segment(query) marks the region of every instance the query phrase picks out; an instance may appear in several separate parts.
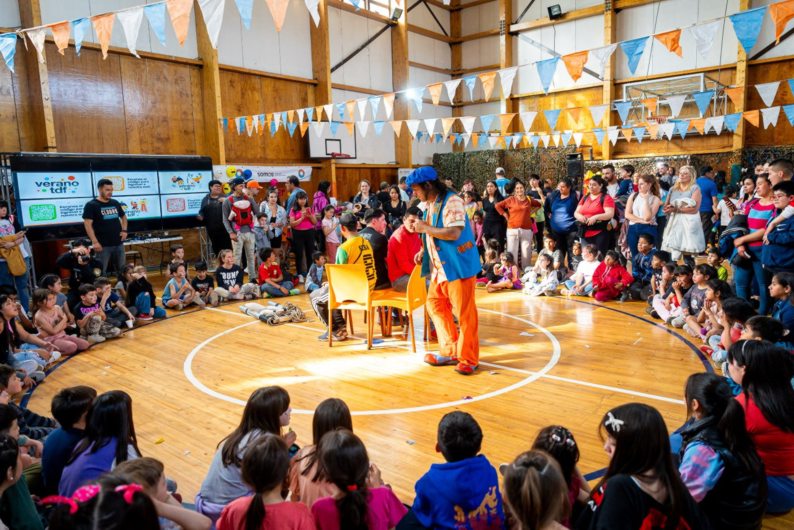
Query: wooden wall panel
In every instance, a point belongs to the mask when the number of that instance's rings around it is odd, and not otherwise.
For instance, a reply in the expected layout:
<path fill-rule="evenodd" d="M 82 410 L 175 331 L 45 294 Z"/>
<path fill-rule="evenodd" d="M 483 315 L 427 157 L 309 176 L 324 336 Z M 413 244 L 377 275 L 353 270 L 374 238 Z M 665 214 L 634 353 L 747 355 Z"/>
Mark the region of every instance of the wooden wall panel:
<path fill-rule="evenodd" d="M 305 83 L 269 78 L 257 75 L 228 70 L 220 70 L 222 107 L 224 116 L 231 117 L 250 115 L 300 108 L 309 105 L 309 92 L 314 90 L 313 86 Z M 241 163 L 294 162 L 308 160 L 308 139 L 301 137 L 297 128 L 293 138 L 281 127 L 273 138 L 267 130 L 261 135 L 254 134 L 250 138 L 244 133 L 239 136 L 232 122 L 224 134 L 226 154 L 228 164 Z"/>
<path fill-rule="evenodd" d="M 751 110 L 764 108 L 765 106 L 757 91 L 752 85 L 786 79 L 794 77 L 794 62 L 787 61 L 764 64 L 750 65 L 748 71 L 747 109 Z M 759 120 L 760 127 L 756 128 L 747 122 L 745 128 L 745 146 L 794 145 L 794 129 L 789 124 L 781 108 L 781 110 L 777 126 L 763 130 L 763 119 Z M 794 96 L 787 82 L 782 81 L 779 87 L 777 96 L 772 105 L 785 105 L 794 103 Z"/>
<path fill-rule="evenodd" d="M 0 152 L 5 151 L 16 151 L 20 149 L 20 139 L 15 101 L 14 86 L 14 79 L 11 72 L 8 69 L 4 68 L 0 70 Z"/>

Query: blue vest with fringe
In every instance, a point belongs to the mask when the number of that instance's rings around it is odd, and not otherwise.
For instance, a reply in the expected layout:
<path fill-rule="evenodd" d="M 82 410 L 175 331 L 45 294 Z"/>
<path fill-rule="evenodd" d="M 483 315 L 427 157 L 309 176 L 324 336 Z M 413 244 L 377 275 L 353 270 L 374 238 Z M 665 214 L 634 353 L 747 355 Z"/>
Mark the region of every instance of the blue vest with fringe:
<path fill-rule="evenodd" d="M 475 244 L 475 238 L 468 217 L 465 216 L 463 229 L 460 236 L 455 241 L 433 238 L 446 278 L 450 282 L 475 276 L 481 270 L 479 254 Z M 432 226 L 443 228 L 443 210 L 449 198 L 456 194 L 448 190 L 441 203 L 441 207 L 437 208 L 431 219 L 425 211 L 425 221 Z M 428 276 L 431 272 L 432 266 L 428 250 L 423 253 L 422 270 L 422 276 Z M 426 234 L 422 234 L 422 241 L 426 248 L 428 243 Z M 440 202 L 437 197 L 436 205 Z"/>

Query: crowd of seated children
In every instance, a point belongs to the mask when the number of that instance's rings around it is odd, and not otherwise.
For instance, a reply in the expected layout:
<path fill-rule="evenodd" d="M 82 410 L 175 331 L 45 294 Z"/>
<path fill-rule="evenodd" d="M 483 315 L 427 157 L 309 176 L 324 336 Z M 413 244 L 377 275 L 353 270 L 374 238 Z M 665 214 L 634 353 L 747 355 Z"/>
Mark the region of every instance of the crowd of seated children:
<path fill-rule="evenodd" d="M 262 295 L 266 297 L 279 297 L 295 295 L 300 293 L 299 289 L 296 289 L 291 281 L 285 279 L 281 268 L 277 260 L 277 256 L 272 248 L 265 248 L 259 253 L 260 262 L 257 279 Z"/>

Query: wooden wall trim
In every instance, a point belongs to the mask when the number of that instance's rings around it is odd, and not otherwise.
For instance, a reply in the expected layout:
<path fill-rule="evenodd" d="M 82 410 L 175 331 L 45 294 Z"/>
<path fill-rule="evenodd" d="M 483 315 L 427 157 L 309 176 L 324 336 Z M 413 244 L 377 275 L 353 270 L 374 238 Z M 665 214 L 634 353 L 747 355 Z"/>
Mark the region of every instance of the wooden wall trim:
<path fill-rule="evenodd" d="M 736 63 L 732 63 L 724 65 L 711 66 L 679 71 L 662 73 L 645 76 L 641 76 L 619 79 L 615 79 L 615 84 L 622 84 L 640 81 L 647 81 L 691 74 L 715 72 L 735 68 Z"/>
<path fill-rule="evenodd" d="M 33 46 L 29 46 L 22 59 L 26 62 L 28 83 L 28 89 L 31 93 L 33 106 L 32 119 L 34 130 L 38 138 L 34 144 L 36 148 L 53 152 L 57 151 L 56 135 L 52 101 L 47 64 L 39 62 L 36 50 Z M 19 12 L 23 27 L 34 27 L 42 24 L 40 0 L 19 0 Z"/>
<path fill-rule="evenodd" d="M 510 25 L 510 33 L 518 33 L 550 26 L 561 22 L 565 22 L 602 15 L 605 13 L 604 5 L 596 5 L 589 7 L 575 10 L 564 13 L 560 18 L 553 20 L 547 17 L 540 18 L 535 20 Z"/>
<path fill-rule="evenodd" d="M 226 164 L 224 135 L 220 121 L 223 116 L 221 100 L 221 90 L 219 66 L 217 49 L 213 48 L 204 19 L 196 16 L 197 48 L 203 64 L 201 72 L 202 104 L 204 119 L 204 131 L 207 150 L 214 164 Z"/>
<path fill-rule="evenodd" d="M 480 32 L 472 34 L 466 35 L 456 38 L 452 38 L 449 40 L 453 43 L 461 43 L 500 35 L 500 31 L 498 27 L 493 29 L 487 30 Z"/>
<path fill-rule="evenodd" d="M 408 23 L 407 26 L 408 31 L 417 34 L 447 43 L 448 44 L 452 44 L 454 43 L 452 38 L 437 32 L 429 30 L 419 26 Z"/>
<path fill-rule="evenodd" d="M 332 88 L 334 89 L 365 94 L 371 95 L 375 95 L 379 96 L 383 94 L 383 91 L 362 87 L 351 85 L 344 84 L 340 83 L 332 83 Z"/>
<path fill-rule="evenodd" d="M 398 164 L 394 163 L 377 164 L 357 163 L 347 163 L 337 159 L 337 170 L 344 168 L 355 169 L 385 169 L 396 168 L 403 167 Z"/>
<path fill-rule="evenodd" d="M 274 73 L 251 69 L 229 65 L 219 64 L 219 70 L 224 71 L 228 71 L 268 78 L 313 85 L 317 85 L 318 83 L 317 79 L 312 79 L 288 75 Z"/>
<path fill-rule="evenodd" d="M 761 59 L 747 60 L 747 65 L 752 66 L 770 64 L 781 62 L 794 61 L 794 55 L 788 55 L 784 56 L 776 57 Z M 730 68 L 735 66 L 735 64 L 730 65 L 723 65 L 722 68 Z"/>
<path fill-rule="evenodd" d="M 413 61 L 409 61 L 409 66 L 425 70 L 431 71 L 448 75 L 453 75 L 452 69 L 433 66 Z"/>
<path fill-rule="evenodd" d="M 456 9 L 450 13 L 450 35 L 454 38 L 460 37 L 462 31 L 462 16 L 463 12 L 460 8 L 462 7 L 460 0 L 451 0 L 451 6 Z M 450 45 L 450 63 L 454 77 L 462 76 L 462 51 L 463 45 L 459 43 Z M 453 105 L 452 110 L 452 117 L 459 117 L 463 116 L 463 111 L 461 107 Z M 453 102 L 457 99 L 462 99 L 463 89 L 463 83 L 459 83 Z M 460 152 L 464 151 L 465 147 L 454 142 L 452 148 L 453 152 Z M 463 130 L 461 124 L 453 124 L 453 131 L 459 133 Z"/>
<path fill-rule="evenodd" d="M 607 110 L 604 117 L 603 127 L 606 129 L 612 124 L 612 108 L 615 92 L 615 87 L 614 82 L 616 67 L 616 55 L 614 52 L 605 64 L 603 78 L 602 99 L 601 103 L 607 105 Z M 616 31 L 617 21 L 616 14 L 614 7 L 611 9 L 605 9 L 603 14 L 604 24 L 604 44 L 609 45 L 616 42 Z M 612 156 L 612 145 L 609 140 L 608 135 L 605 135 L 601 146 L 601 158 L 608 161 Z M 611 6 L 608 2 L 605 6 Z"/>
<path fill-rule="evenodd" d="M 403 11 L 396 25 L 391 30 L 391 56 L 392 78 L 392 89 L 396 92 L 410 87 L 409 42 L 409 34 L 410 26 L 407 22 L 407 11 Z M 410 167 L 413 161 L 413 140 L 410 134 L 402 134 L 394 141 L 394 158 L 401 167 Z M 409 119 L 411 115 L 410 104 L 406 98 L 395 98 L 393 109 L 393 120 L 402 120 Z M 390 0 L 390 6 L 395 8 L 395 0 Z"/>
<path fill-rule="evenodd" d="M 514 94 L 510 97 L 514 99 L 521 99 L 533 97 L 572 92 L 594 88 L 603 87 L 603 83 L 593 83 L 585 85 L 581 85 L 551 89 L 546 93 L 542 91 L 537 91 L 518 94 Z"/>
<path fill-rule="evenodd" d="M 437 0 L 424 0 L 425 2 L 426 3 L 447 11 L 452 11 L 456 9 L 451 6 L 445 5 L 444 3 Z M 495 0 L 478 0 L 481 1 L 485 1 L 489 2 Z"/>
<path fill-rule="evenodd" d="M 500 69 L 500 64 L 492 64 L 462 69 L 455 69 L 453 65 L 452 75 L 456 77 L 472 73 L 492 70 L 496 70 Z"/>
<path fill-rule="evenodd" d="M 474 1 L 463 4 L 453 8 L 450 10 L 463 10 L 485 4 L 490 3 L 498 0 L 474 0 Z"/>
<path fill-rule="evenodd" d="M 748 69 L 748 57 L 741 43 L 737 43 L 738 48 L 736 66 L 736 71 L 734 81 L 737 86 L 742 87 L 738 98 L 732 98 L 734 101 L 734 112 L 742 112 L 746 109 L 747 95 L 747 89 L 746 85 Z M 744 119 L 740 119 L 733 136 L 733 149 L 738 150 L 743 148 L 745 144 L 745 139 L 746 127 Z M 738 10 L 742 11 L 750 8 L 750 0 L 739 0 Z"/>
<path fill-rule="evenodd" d="M 141 50 L 137 50 L 138 55 L 142 58 L 162 61 L 193 66 L 202 66 L 202 61 L 198 59 L 192 59 Z M 127 55 L 125 56 L 133 57 L 132 53 L 127 48 L 112 46 L 108 46 L 108 54 Z M 101 50 L 100 44 L 91 42 L 83 41 L 80 48 L 95 50 Z M 54 43 L 53 37 L 50 36 L 45 39 L 48 43 Z M 74 41 L 73 39 L 69 41 L 69 47 L 74 47 Z"/>
<path fill-rule="evenodd" d="M 340 0 L 324 0 L 327 6 L 351 13 L 363 17 L 368 18 L 382 22 L 386 24 L 392 25 L 396 24 L 390 18 L 366 9 L 356 9 L 353 5 L 344 3 Z"/>

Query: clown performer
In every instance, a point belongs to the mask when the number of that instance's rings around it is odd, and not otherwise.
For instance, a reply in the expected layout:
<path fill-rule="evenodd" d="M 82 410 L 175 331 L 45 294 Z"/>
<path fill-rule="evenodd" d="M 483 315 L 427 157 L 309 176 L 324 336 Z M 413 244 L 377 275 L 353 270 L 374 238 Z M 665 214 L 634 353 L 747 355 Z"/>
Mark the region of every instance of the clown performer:
<path fill-rule="evenodd" d="M 457 373 L 470 376 L 478 367 L 479 353 L 478 316 L 475 301 L 475 278 L 480 269 L 479 257 L 474 235 L 466 213 L 462 199 L 441 181 L 433 167 L 427 166 L 414 170 L 407 178 L 407 184 L 412 187 L 414 193 L 426 206 L 425 219 L 416 221 L 416 232 L 422 234 L 423 248 L 417 256 L 417 263 L 421 260 L 423 278 L 430 274 L 430 280 L 426 308 L 436 328 L 440 349 L 439 354 L 426 354 L 423 361 L 434 366 L 455 364 Z M 460 331 L 455 323 L 455 316 L 460 324 Z"/>

